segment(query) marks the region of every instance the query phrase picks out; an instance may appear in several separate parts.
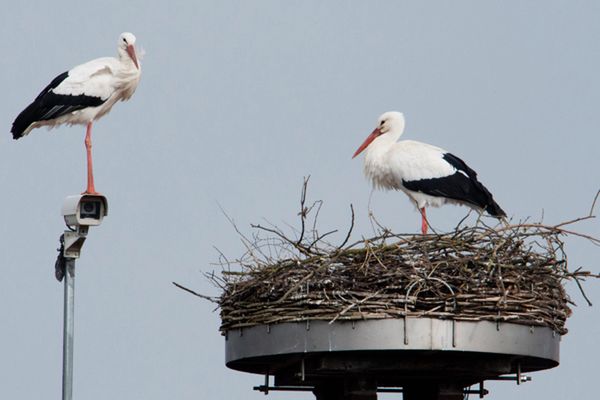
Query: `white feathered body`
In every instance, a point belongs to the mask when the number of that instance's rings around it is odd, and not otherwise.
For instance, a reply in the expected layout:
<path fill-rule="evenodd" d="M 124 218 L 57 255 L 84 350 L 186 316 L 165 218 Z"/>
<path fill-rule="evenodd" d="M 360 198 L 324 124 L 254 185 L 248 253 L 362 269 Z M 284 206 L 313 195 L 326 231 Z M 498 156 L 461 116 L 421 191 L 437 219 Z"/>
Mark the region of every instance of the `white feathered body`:
<path fill-rule="evenodd" d="M 425 179 L 442 178 L 456 173 L 457 169 L 445 161 L 442 156 L 447 152 L 439 147 L 416 141 L 408 140 L 390 143 L 390 137 L 378 136 L 366 150 L 364 165 L 364 173 L 372 181 L 374 188 L 400 190 L 410 197 L 418 208 L 429 206 L 438 207 L 448 202 L 455 203 L 460 203 L 444 197 L 433 196 L 420 192 L 407 189 L 403 184 L 404 181 L 416 181 Z"/>

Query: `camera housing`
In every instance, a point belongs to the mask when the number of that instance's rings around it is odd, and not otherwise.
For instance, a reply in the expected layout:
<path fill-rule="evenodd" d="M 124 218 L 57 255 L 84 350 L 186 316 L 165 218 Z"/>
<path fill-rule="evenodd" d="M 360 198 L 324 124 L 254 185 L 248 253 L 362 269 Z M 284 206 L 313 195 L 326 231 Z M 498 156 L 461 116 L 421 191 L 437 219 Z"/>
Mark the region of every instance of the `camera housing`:
<path fill-rule="evenodd" d="M 62 214 L 67 225 L 72 227 L 75 226 L 97 226 L 101 224 L 102 220 L 108 213 L 108 204 L 105 196 L 97 194 L 83 194 L 79 195 L 69 196 L 64 200 L 62 208 Z"/>

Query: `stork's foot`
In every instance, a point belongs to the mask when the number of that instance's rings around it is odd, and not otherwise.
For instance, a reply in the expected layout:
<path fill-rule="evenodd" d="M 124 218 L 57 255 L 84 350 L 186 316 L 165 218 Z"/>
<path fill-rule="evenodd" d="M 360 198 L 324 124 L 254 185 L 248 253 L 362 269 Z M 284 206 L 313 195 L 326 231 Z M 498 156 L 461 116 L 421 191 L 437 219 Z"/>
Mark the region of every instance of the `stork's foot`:
<path fill-rule="evenodd" d="M 95 190 L 95 188 L 92 183 L 91 187 L 89 184 L 85 191 L 80 194 L 84 195 L 100 195 L 100 193 Z"/>

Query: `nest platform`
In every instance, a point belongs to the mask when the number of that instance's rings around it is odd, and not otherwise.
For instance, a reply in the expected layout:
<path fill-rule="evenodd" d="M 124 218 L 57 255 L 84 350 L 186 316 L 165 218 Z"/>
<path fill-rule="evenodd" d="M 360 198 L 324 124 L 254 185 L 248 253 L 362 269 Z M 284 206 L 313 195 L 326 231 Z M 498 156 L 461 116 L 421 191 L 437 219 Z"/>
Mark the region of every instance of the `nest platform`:
<path fill-rule="evenodd" d="M 445 382 L 462 388 L 503 375 L 542 370 L 558 366 L 560 335 L 546 327 L 533 328 L 518 324 L 483 321 L 458 321 L 424 317 L 412 318 L 341 322 L 283 323 L 272 326 L 261 325 L 230 330 L 226 337 L 226 363 L 229 368 L 241 371 L 274 376 L 276 386 L 305 386 L 316 387 L 336 379 L 371 381 L 378 387 L 398 387 Z"/>
<path fill-rule="evenodd" d="M 255 234 L 251 241 L 239 232 L 248 252 L 232 262 L 222 255 L 222 275 L 208 274 L 208 278 L 223 291 L 217 299 L 199 295 L 217 303 L 221 314 L 220 332 L 226 337 L 226 364 L 231 369 L 266 375 L 265 385 L 254 388 L 266 392 L 270 390 L 312 390 L 318 399 L 337 399 L 342 392 L 351 394 L 347 398 L 374 399 L 380 388 L 402 387 L 406 399 L 460 399 L 469 385 L 480 383 L 479 395 L 484 396 L 483 381 L 517 374 L 512 379 L 521 382 L 521 373 L 548 369 L 559 365 L 560 337 L 567 333 L 566 322 L 573 304 L 564 287 L 565 281 L 574 281 L 586 299 L 579 281 L 598 276 L 580 269 L 569 271 L 562 238 L 569 234 L 581 236 L 597 244 L 598 239 L 564 230 L 565 226 L 581 219 L 553 226 L 531 223 L 490 227 L 482 223 L 448 233 L 427 235 L 395 234 L 382 227 L 380 235 L 347 245 L 352 227 L 341 245 L 335 246 L 323 239 L 332 232 L 320 235 L 315 228 L 305 234 L 306 216 L 315 206 L 305 208 L 303 191 L 301 216 L 302 226 L 295 238 L 288 237 L 279 228 L 252 225 L 261 232 L 270 234 L 267 239 Z M 275 386 L 269 386 L 268 376 L 275 376 Z"/>

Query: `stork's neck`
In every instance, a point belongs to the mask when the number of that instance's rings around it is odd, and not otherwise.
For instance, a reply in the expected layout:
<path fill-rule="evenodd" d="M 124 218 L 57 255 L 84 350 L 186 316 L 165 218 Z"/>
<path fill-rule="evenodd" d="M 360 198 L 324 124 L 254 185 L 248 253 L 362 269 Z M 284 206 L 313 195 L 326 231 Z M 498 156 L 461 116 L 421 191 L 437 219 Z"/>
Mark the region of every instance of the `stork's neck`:
<path fill-rule="evenodd" d="M 391 129 L 378 137 L 366 148 L 364 163 L 364 173 L 373 183 L 376 187 L 389 188 L 393 188 L 393 178 L 387 160 L 387 154 L 393 147 L 403 133 L 401 126 L 400 129 Z"/>
<path fill-rule="evenodd" d="M 133 61 L 127 52 L 127 51 L 120 47 L 118 49 L 118 59 L 122 65 L 124 70 L 130 71 L 133 72 L 139 72 L 138 69 Z M 141 63 L 139 59 L 138 60 L 139 69 L 141 70 Z"/>
<path fill-rule="evenodd" d="M 377 137 L 368 147 L 366 150 L 366 157 L 368 157 L 369 153 L 374 154 L 380 154 L 387 151 L 391 146 L 398 141 L 403 132 L 403 127 L 392 127 L 386 132 Z"/>

